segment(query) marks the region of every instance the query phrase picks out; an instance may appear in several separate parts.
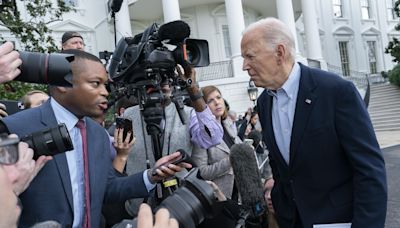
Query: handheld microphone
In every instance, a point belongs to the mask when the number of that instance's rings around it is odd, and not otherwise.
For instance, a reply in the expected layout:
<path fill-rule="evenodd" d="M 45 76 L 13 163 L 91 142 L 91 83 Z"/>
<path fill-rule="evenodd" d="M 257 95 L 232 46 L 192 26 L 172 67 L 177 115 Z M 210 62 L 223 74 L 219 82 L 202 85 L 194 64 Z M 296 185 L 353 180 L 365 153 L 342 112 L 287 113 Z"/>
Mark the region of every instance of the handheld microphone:
<path fill-rule="evenodd" d="M 162 25 L 159 28 L 158 32 L 159 40 L 165 40 L 169 39 L 171 44 L 172 43 L 176 43 L 181 42 L 186 38 L 190 36 L 190 29 L 189 25 L 185 22 L 180 20 L 176 20 Z"/>
<path fill-rule="evenodd" d="M 261 178 L 253 148 L 247 144 L 241 143 L 243 144 L 235 144 L 231 147 L 230 152 L 230 160 L 235 178 L 236 186 L 240 195 L 243 208 L 245 209 L 242 214 L 241 218 L 238 222 L 238 224 L 242 223 L 243 226 L 245 222 L 251 222 L 251 227 L 260 227 L 265 220 L 263 219 L 265 215 L 265 203 L 263 195 L 263 188 L 261 182 Z"/>

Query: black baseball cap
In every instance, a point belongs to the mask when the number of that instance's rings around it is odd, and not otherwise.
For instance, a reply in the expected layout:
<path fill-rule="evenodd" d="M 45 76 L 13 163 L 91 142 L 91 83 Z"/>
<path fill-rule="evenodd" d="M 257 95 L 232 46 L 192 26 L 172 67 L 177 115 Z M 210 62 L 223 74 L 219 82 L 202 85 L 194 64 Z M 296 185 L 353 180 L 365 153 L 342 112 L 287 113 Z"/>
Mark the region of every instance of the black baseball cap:
<path fill-rule="evenodd" d="M 80 34 L 80 33 L 73 31 L 68 31 L 64 33 L 62 37 L 62 44 L 63 44 L 68 40 L 75 37 L 80 37 L 83 41 L 83 37 Z"/>

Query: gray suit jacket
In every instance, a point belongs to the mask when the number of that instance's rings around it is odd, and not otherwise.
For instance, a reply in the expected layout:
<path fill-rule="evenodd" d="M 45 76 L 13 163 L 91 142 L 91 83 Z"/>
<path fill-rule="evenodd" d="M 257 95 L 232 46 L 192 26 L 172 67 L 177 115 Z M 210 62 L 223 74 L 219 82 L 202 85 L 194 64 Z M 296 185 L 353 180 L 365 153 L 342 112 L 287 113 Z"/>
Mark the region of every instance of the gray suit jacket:
<path fill-rule="evenodd" d="M 234 177 L 232 168 L 229 159 L 230 150 L 225 142 L 221 140 L 221 143 L 217 145 L 206 150 L 195 146 L 195 147 L 192 153 L 192 159 L 194 163 L 198 166 L 202 177 L 206 180 L 210 180 L 217 184 L 217 185 L 226 196 L 230 198 L 232 196 L 232 192 L 234 181 Z M 223 121 L 224 126 L 230 136 L 235 138 L 235 143 L 241 143 L 240 138 L 235 134 L 233 129 L 231 128 L 232 122 L 228 118 Z"/>

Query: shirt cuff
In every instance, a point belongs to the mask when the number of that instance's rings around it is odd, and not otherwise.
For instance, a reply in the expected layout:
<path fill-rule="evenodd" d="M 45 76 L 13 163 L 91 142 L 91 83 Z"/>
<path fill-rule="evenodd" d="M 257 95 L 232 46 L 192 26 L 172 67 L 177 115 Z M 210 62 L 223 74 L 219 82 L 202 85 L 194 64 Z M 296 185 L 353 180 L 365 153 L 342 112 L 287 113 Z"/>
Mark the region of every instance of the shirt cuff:
<path fill-rule="evenodd" d="M 151 183 L 149 179 L 148 178 L 148 174 L 147 174 L 149 170 L 145 170 L 143 173 L 143 178 L 147 191 L 149 192 L 153 189 L 154 189 L 156 185 Z"/>

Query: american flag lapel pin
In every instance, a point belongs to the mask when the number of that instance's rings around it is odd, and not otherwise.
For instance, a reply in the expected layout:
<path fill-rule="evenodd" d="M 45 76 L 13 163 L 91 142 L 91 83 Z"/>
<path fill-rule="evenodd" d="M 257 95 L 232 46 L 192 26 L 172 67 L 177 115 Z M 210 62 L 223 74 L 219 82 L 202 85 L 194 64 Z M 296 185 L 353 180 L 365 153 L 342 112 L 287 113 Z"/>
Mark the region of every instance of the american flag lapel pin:
<path fill-rule="evenodd" d="M 310 99 L 306 99 L 305 102 L 305 103 L 310 104 L 311 104 L 312 101 Z"/>

